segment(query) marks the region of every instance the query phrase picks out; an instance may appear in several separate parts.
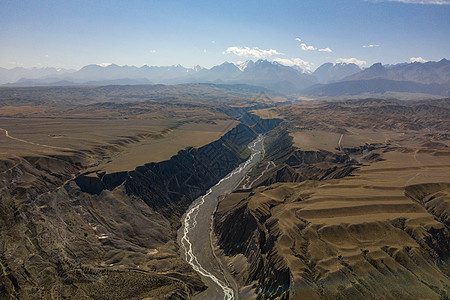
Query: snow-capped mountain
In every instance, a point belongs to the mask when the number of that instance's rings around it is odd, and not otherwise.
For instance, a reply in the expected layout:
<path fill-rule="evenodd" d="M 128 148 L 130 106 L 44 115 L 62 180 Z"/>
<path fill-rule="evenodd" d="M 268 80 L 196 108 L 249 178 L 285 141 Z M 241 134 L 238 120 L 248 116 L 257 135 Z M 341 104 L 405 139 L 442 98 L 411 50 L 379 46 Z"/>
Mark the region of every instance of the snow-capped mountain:
<path fill-rule="evenodd" d="M 327 83 L 340 80 L 348 76 L 352 75 L 361 71 L 360 67 L 353 63 L 325 63 L 318 67 L 312 74 L 316 78 L 319 83 Z"/>
<path fill-rule="evenodd" d="M 277 62 L 265 60 L 248 61 L 235 64 L 228 62 L 213 67 L 209 69 L 198 66 L 187 68 L 180 65 L 164 66 L 119 66 L 115 64 L 90 64 L 77 71 L 73 70 L 59 70 L 54 68 L 32 69 L 15 68 L 11 70 L 0 68 L 0 82 L 16 86 L 69 85 L 86 84 L 91 85 L 134 84 L 225 83 L 234 84 L 238 83 L 264 87 L 283 94 L 299 94 L 304 90 L 318 83 L 322 84 L 309 90 L 308 94 L 321 95 L 323 89 L 328 90 L 327 84 L 343 82 L 359 81 L 360 84 L 330 85 L 334 95 L 340 93 L 336 88 L 345 86 L 346 93 L 358 93 L 363 80 L 384 79 L 392 81 L 406 81 L 424 84 L 450 84 L 450 62 L 444 58 L 440 62 L 414 63 L 407 63 L 385 66 L 381 64 L 374 64 L 369 68 L 362 70 L 355 64 L 339 63 L 324 63 L 312 73 L 305 73 L 305 69 L 287 66 Z M 428 91 L 429 87 L 412 89 L 413 84 L 400 85 L 394 82 L 389 82 L 389 85 L 400 91 L 414 90 L 421 90 Z M 383 82 L 374 82 L 371 86 L 366 81 L 370 91 Z"/>

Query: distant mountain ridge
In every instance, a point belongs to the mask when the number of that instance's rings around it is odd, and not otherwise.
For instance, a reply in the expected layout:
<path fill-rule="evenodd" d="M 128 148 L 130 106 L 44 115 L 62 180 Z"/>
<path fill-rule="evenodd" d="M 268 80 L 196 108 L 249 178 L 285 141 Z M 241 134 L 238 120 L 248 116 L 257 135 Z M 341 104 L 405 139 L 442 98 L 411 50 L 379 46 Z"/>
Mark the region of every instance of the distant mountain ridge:
<path fill-rule="evenodd" d="M 50 76 L 58 76 L 75 72 L 77 71 L 72 69 L 54 68 L 50 67 L 40 68 L 28 68 L 18 67 L 10 69 L 7 69 L 0 67 L 0 84 L 17 82 L 17 81 L 25 78 L 28 79 L 36 79 L 45 77 Z"/>
<path fill-rule="evenodd" d="M 346 77 L 357 73 L 361 71 L 361 68 L 357 65 L 353 63 L 325 63 L 317 68 L 312 74 L 316 78 L 319 83 L 327 83 L 340 80 Z"/>
<path fill-rule="evenodd" d="M 445 58 L 437 62 L 416 63 L 404 63 L 393 65 L 384 65 L 377 63 L 368 68 L 362 70 L 354 63 L 326 63 L 320 66 L 313 72 L 307 73 L 303 70 L 267 60 L 248 61 L 237 64 L 226 62 L 208 69 L 198 66 L 187 68 L 180 65 L 164 66 L 119 66 L 115 64 L 106 65 L 88 65 L 77 71 L 73 70 L 51 68 L 33 69 L 15 68 L 11 70 L 0 68 L 0 84 L 11 86 L 89 85 L 123 85 L 146 84 L 174 84 L 197 83 L 232 84 L 247 84 L 266 88 L 285 95 L 301 95 L 319 97 L 335 97 L 349 95 L 357 95 L 363 93 L 384 93 L 388 92 L 419 93 L 447 96 L 450 82 L 450 61 Z"/>
<path fill-rule="evenodd" d="M 450 82 L 450 61 L 446 59 L 443 59 L 437 62 L 432 62 L 420 63 L 418 62 L 406 64 L 400 64 L 389 66 L 384 66 L 380 63 L 376 63 L 369 68 L 365 69 L 358 73 L 353 74 L 344 78 L 343 81 L 358 80 L 362 80 L 380 78 L 399 81 L 409 81 L 427 84 L 437 83 L 440 84 Z"/>
<path fill-rule="evenodd" d="M 312 75 L 304 74 L 290 67 L 274 62 L 270 62 L 266 60 L 259 60 L 255 62 L 251 61 L 246 62 L 245 68 L 240 68 L 236 65 L 232 63 L 226 62 L 220 65 L 207 69 L 197 66 L 193 68 L 186 68 L 180 65 L 162 67 L 145 65 L 141 67 L 131 66 L 119 66 L 115 64 L 111 64 L 107 66 L 94 65 L 88 65 L 77 71 L 60 75 L 54 73 L 38 78 L 22 78 L 12 83 L 6 84 L 12 86 L 46 86 L 63 82 L 69 85 L 84 84 L 82 85 L 109 84 L 116 82 L 116 84 L 171 84 L 194 83 L 225 83 L 234 84 L 239 83 L 260 86 L 285 94 L 295 93 L 317 82 Z"/>
<path fill-rule="evenodd" d="M 385 66 L 380 63 L 374 64 L 370 67 L 361 71 L 345 77 L 338 81 L 325 84 L 314 85 L 302 91 L 302 94 L 311 97 L 332 97 L 355 96 L 365 94 L 370 94 L 378 96 L 391 93 L 405 93 L 421 95 L 421 94 L 441 96 L 447 97 L 450 96 L 450 61 L 445 58 L 437 62 L 432 62 L 420 63 L 418 62 Z"/>
<path fill-rule="evenodd" d="M 450 97 L 450 88 L 449 84 L 431 83 L 433 84 L 425 84 L 409 81 L 399 81 L 380 78 L 374 78 L 376 79 L 356 80 L 343 81 L 332 83 L 312 86 L 304 90 L 303 93 L 309 96 L 318 97 L 330 97 L 353 96 L 364 94 L 384 94 L 388 92 L 406 93 L 425 94 L 442 96 L 446 97 Z"/>

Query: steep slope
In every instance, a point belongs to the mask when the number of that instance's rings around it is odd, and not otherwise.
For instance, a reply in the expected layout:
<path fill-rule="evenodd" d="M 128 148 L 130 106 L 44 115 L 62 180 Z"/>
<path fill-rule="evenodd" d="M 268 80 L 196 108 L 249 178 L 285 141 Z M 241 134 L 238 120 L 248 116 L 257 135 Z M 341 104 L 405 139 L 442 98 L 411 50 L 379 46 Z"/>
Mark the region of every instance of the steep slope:
<path fill-rule="evenodd" d="M 203 288 L 201 281 L 177 255 L 177 249 L 167 231 L 170 226 L 169 221 L 146 205 L 144 201 L 136 197 L 128 197 L 121 188 L 95 196 L 81 192 L 72 179 L 84 166 L 86 157 L 81 154 L 66 156 L 26 157 L 17 160 L 11 165 L 2 161 L 2 171 L 0 188 L 1 198 L 1 252 L 0 261 L 3 271 L 0 277 L 0 298 L 5 299 L 50 299 L 67 297 L 72 299 L 120 297 L 118 298 L 153 297 L 180 299 Z M 184 270 L 183 275 L 170 273 L 174 270 Z"/>
<path fill-rule="evenodd" d="M 422 207 L 404 195 L 404 191 L 400 189 L 386 194 L 383 189 L 394 188 L 390 185 L 382 186 L 361 185 L 356 180 L 350 200 L 348 192 L 350 181 L 318 184 L 309 182 L 298 184 L 289 183 L 258 187 L 251 192 L 237 192 L 231 195 L 220 204 L 216 214 L 215 229 L 218 235 L 218 243 L 227 258 L 226 262 L 243 289 L 243 295 L 258 294 L 260 299 L 289 299 L 358 298 L 362 297 L 404 299 L 419 297 L 434 299 L 446 294 L 449 281 L 445 274 L 448 263 L 448 248 L 449 231 Z"/>
<path fill-rule="evenodd" d="M 242 187 L 220 202 L 214 217 L 214 229 L 216 236 L 216 253 L 239 285 L 242 298 L 271 299 L 416 299 L 446 299 L 449 293 L 450 233 L 448 226 L 450 212 L 448 172 L 449 168 L 448 116 L 445 101 L 440 108 L 433 109 L 432 101 L 410 104 L 399 102 L 388 109 L 384 106 L 391 101 L 368 99 L 331 104 L 328 108 L 305 104 L 277 108 L 278 114 L 285 115 L 285 126 L 270 133 L 266 139 L 266 156 Z M 377 118 L 375 125 L 372 121 L 360 122 L 366 118 L 366 109 L 371 111 L 370 115 L 385 114 L 386 118 Z M 329 150 L 320 149 L 328 145 L 322 139 L 334 139 Z M 414 119 L 414 110 L 421 116 L 421 120 Z M 316 130 L 315 125 L 319 128 L 328 128 L 329 132 Z"/>
<path fill-rule="evenodd" d="M 101 173 L 80 175 L 75 181 L 82 191 L 95 195 L 99 195 L 105 190 L 112 190 L 123 184 L 127 194 L 131 196 L 137 196 L 145 202 L 148 206 L 173 222 L 175 227 L 179 226 L 179 219 L 191 202 L 240 163 L 244 161 L 246 157 L 245 146 L 256 137 L 256 133 L 245 125 L 241 124 L 234 128 L 217 141 L 209 144 L 198 149 L 190 148 L 181 151 L 169 160 L 159 163 L 152 163 L 138 167 L 133 171 L 107 174 Z"/>

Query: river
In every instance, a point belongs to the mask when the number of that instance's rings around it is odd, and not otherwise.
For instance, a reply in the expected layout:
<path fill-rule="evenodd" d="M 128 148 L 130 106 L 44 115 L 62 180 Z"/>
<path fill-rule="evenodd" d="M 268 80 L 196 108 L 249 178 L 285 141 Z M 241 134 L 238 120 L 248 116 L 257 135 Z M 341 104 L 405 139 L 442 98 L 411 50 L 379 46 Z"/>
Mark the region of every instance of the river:
<path fill-rule="evenodd" d="M 184 258 L 202 278 L 209 288 L 195 297 L 194 299 L 219 299 L 232 300 L 237 299 L 236 293 L 237 289 L 237 285 L 222 267 L 213 252 L 210 235 L 211 234 L 212 216 L 218 204 L 220 198 L 228 194 L 234 190 L 249 170 L 253 166 L 260 160 L 263 149 L 263 136 L 259 135 L 249 146 L 251 154 L 248 160 L 235 169 L 207 191 L 205 195 L 199 197 L 191 204 L 184 216 L 182 222 L 182 227 L 178 233 L 178 241 L 181 245 Z"/>

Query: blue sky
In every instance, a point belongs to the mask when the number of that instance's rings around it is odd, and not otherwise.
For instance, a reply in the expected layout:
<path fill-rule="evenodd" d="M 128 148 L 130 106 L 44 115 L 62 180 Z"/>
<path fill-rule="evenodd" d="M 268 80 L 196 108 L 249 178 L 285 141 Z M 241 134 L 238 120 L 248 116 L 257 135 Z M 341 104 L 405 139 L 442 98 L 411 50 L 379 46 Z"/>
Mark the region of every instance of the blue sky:
<path fill-rule="evenodd" d="M 354 61 L 365 67 L 377 62 L 385 64 L 408 62 L 413 58 L 420 60 L 440 60 L 450 54 L 450 0 L 408 0 L 390 1 L 366 0 L 256 1 L 170 1 L 75 1 L 10 1 L 0 0 L 0 67 L 11 68 L 18 66 L 79 68 L 87 64 L 114 63 L 121 65 L 168 65 L 179 64 L 189 67 L 196 65 L 208 67 L 228 61 L 235 62 L 261 58 L 278 61 L 289 66 L 295 64 L 313 70 L 325 62 Z"/>

